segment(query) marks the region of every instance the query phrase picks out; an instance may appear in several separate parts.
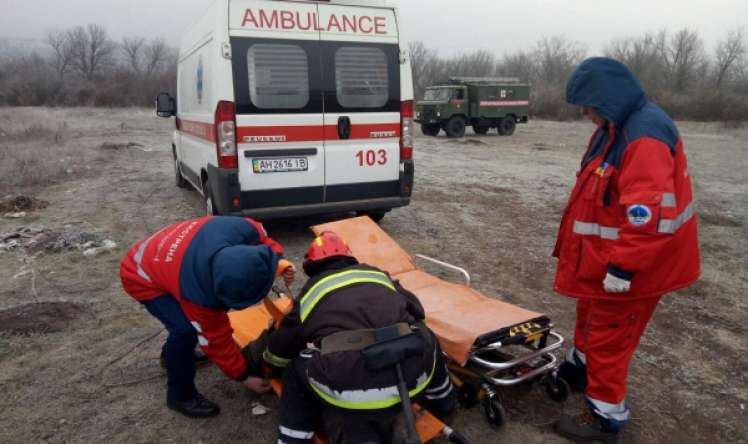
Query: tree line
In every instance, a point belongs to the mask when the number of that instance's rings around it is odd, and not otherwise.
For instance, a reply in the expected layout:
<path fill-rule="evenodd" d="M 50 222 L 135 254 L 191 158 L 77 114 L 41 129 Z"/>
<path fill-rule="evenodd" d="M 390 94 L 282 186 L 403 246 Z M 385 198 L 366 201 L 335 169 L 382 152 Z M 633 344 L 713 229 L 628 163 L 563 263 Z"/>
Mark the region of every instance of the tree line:
<path fill-rule="evenodd" d="M 744 30 L 740 28 L 729 30 L 711 51 L 707 51 L 698 32 L 687 27 L 676 32 L 662 30 L 641 36 L 616 39 L 605 45 L 602 54 L 624 62 L 641 81 L 649 97 L 674 116 L 681 119 L 730 121 L 734 122 L 748 120 L 748 44 Z M 426 86 L 443 83 L 453 76 L 517 77 L 532 85 L 531 112 L 534 116 L 558 119 L 577 118 L 579 111 L 565 104 L 565 83 L 576 66 L 589 54 L 582 44 L 561 36 L 542 37 L 529 49 L 521 49 L 498 57 L 487 50 L 479 50 L 445 58 L 421 42 L 411 42 L 410 47 L 416 97 L 421 98 Z"/>
<path fill-rule="evenodd" d="M 126 37 L 118 42 L 114 41 L 103 27 L 95 24 L 76 26 L 68 29 L 49 31 L 44 38 L 48 51 L 12 56 L 0 63 L 0 105 L 35 106 L 151 106 L 156 95 L 161 91 L 175 91 L 178 50 L 159 38 L 148 40 L 141 37 Z"/>
<path fill-rule="evenodd" d="M 16 55 L 0 62 L 0 105 L 41 106 L 151 106 L 157 93 L 163 91 L 175 92 L 178 50 L 159 38 L 148 40 L 141 37 L 127 37 L 115 42 L 101 25 L 91 24 L 48 32 L 44 39 L 48 51 Z M 715 47 L 708 51 L 697 31 L 686 28 L 673 32 L 663 30 L 614 40 L 605 45 L 603 53 L 627 64 L 642 82 L 649 96 L 675 117 L 683 119 L 732 121 L 748 120 L 748 43 L 743 28 L 729 29 Z M 578 111 L 564 103 L 565 83 L 575 66 L 589 55 L 583 44 L 561 36 L 541 37 L 530 49 L 520 49 L 500 56 L 485 50 L 470 51 L 446 58 L 421 42 L 411 42 L 410 49 L 416 98 L 421 98 L 426 86 L 445 82 L 452 76 L 486 76 L 517 77 L 532 84 L 531 112 L 534 116 L 558 119 L 577 118 Z"/>

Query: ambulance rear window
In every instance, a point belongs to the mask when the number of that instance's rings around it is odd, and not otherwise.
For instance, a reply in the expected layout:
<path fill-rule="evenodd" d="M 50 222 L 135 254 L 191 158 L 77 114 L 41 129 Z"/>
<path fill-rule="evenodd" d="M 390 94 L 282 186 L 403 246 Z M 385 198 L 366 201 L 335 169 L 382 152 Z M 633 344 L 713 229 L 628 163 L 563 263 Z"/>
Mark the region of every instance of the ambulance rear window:
<path fill-rule="evenodd" d="M 389 98 L 388 67 L 387 58 L 383 50 L 375 47 L 342 46 L 335 53 L 335 69 L 336 97 L 341 106 L 348 108 L 380 108 L 386 104 Z"/>
<path fill-rule="evenodd" d="M 310 90 L 309 85 L 309 69 L 306 51 L 302 47 L 290 44 L 260 43 L 251 45 L 247 52 L 247 62 L 249 82 L 249 91 L 252 104 L 259 109 L 297 109 L 304 108 L 309 101 Z"/>

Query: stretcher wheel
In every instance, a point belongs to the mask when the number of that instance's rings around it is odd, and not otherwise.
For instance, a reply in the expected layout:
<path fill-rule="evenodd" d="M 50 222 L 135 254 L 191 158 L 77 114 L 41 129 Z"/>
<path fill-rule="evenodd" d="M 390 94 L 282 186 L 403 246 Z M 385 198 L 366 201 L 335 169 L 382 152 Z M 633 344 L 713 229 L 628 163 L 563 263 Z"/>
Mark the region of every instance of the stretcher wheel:
<path fill-rule="evenodd" d="M 501 428 L 505 423 L 507 419 L 507 415 L 505 410 L 499 399 L 495 397 L 491 397 L 487 396 L 483 401 L 483 411 L 487 421 L 490 425 L 496 428 Z"/>
<path fill-rule="evenodd" d="M 467 409 L 471 408 L 477 404 L 478 400 L 478 388 L 471 384 L 467 383 L 463 383 L 457 390 L 457 399 L 461 407 Z"/>
<path fill-rule="evenodd" d="M 465 437 L 459 433 L 455 431 L 453 431 L 449 434 L 448 439 L 449 443 L 459 444 L 471 444 L 471 442 Z"/>
<path fill-rule="evenodd" d="M 560 377 L 556 376 L 547 378 L 545 383 L 546 391 L 549 397 L 553 400 L 559 402 L 565 401 L 568 397 L 571 391 L 569 384 L 566 380 Z"/>

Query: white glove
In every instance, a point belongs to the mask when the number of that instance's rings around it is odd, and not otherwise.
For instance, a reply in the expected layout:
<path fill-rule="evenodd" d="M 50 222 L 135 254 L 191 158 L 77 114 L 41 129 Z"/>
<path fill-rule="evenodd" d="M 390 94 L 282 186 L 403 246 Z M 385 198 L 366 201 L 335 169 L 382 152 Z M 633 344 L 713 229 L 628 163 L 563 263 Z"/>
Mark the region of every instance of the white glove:
<path fill-rule="evenodd" d="M 603 282 L 604 290 L 609 293 L 624 293 L 630 291 L 630 280 L 623 279 L 615 276 L 609 273 L 607 273 L 605 278 Z"/>

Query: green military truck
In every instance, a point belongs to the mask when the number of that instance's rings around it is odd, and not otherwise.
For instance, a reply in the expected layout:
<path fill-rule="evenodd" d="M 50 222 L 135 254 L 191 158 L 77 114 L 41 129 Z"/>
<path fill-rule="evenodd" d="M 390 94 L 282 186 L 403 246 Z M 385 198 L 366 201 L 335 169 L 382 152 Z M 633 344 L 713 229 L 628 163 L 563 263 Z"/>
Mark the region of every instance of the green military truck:
<path fill-rule="evenodd" d="M 478 78 L 458 77 L 450 79 L 447 84 L 427 87 L 423 99 L 417 102 L 415 121 L 420 124 L 423 135 L 436 136 L 443 129 L 449 138 L 456 138 L 464 136 L 466 125 L 471 125 L 476 134 L 486 134 L 491 127 L 497 129 L 500 135 L 513 135 L 517 123 L 528 123 L 530 86 L 522 83 L 516 78 Z"/>

